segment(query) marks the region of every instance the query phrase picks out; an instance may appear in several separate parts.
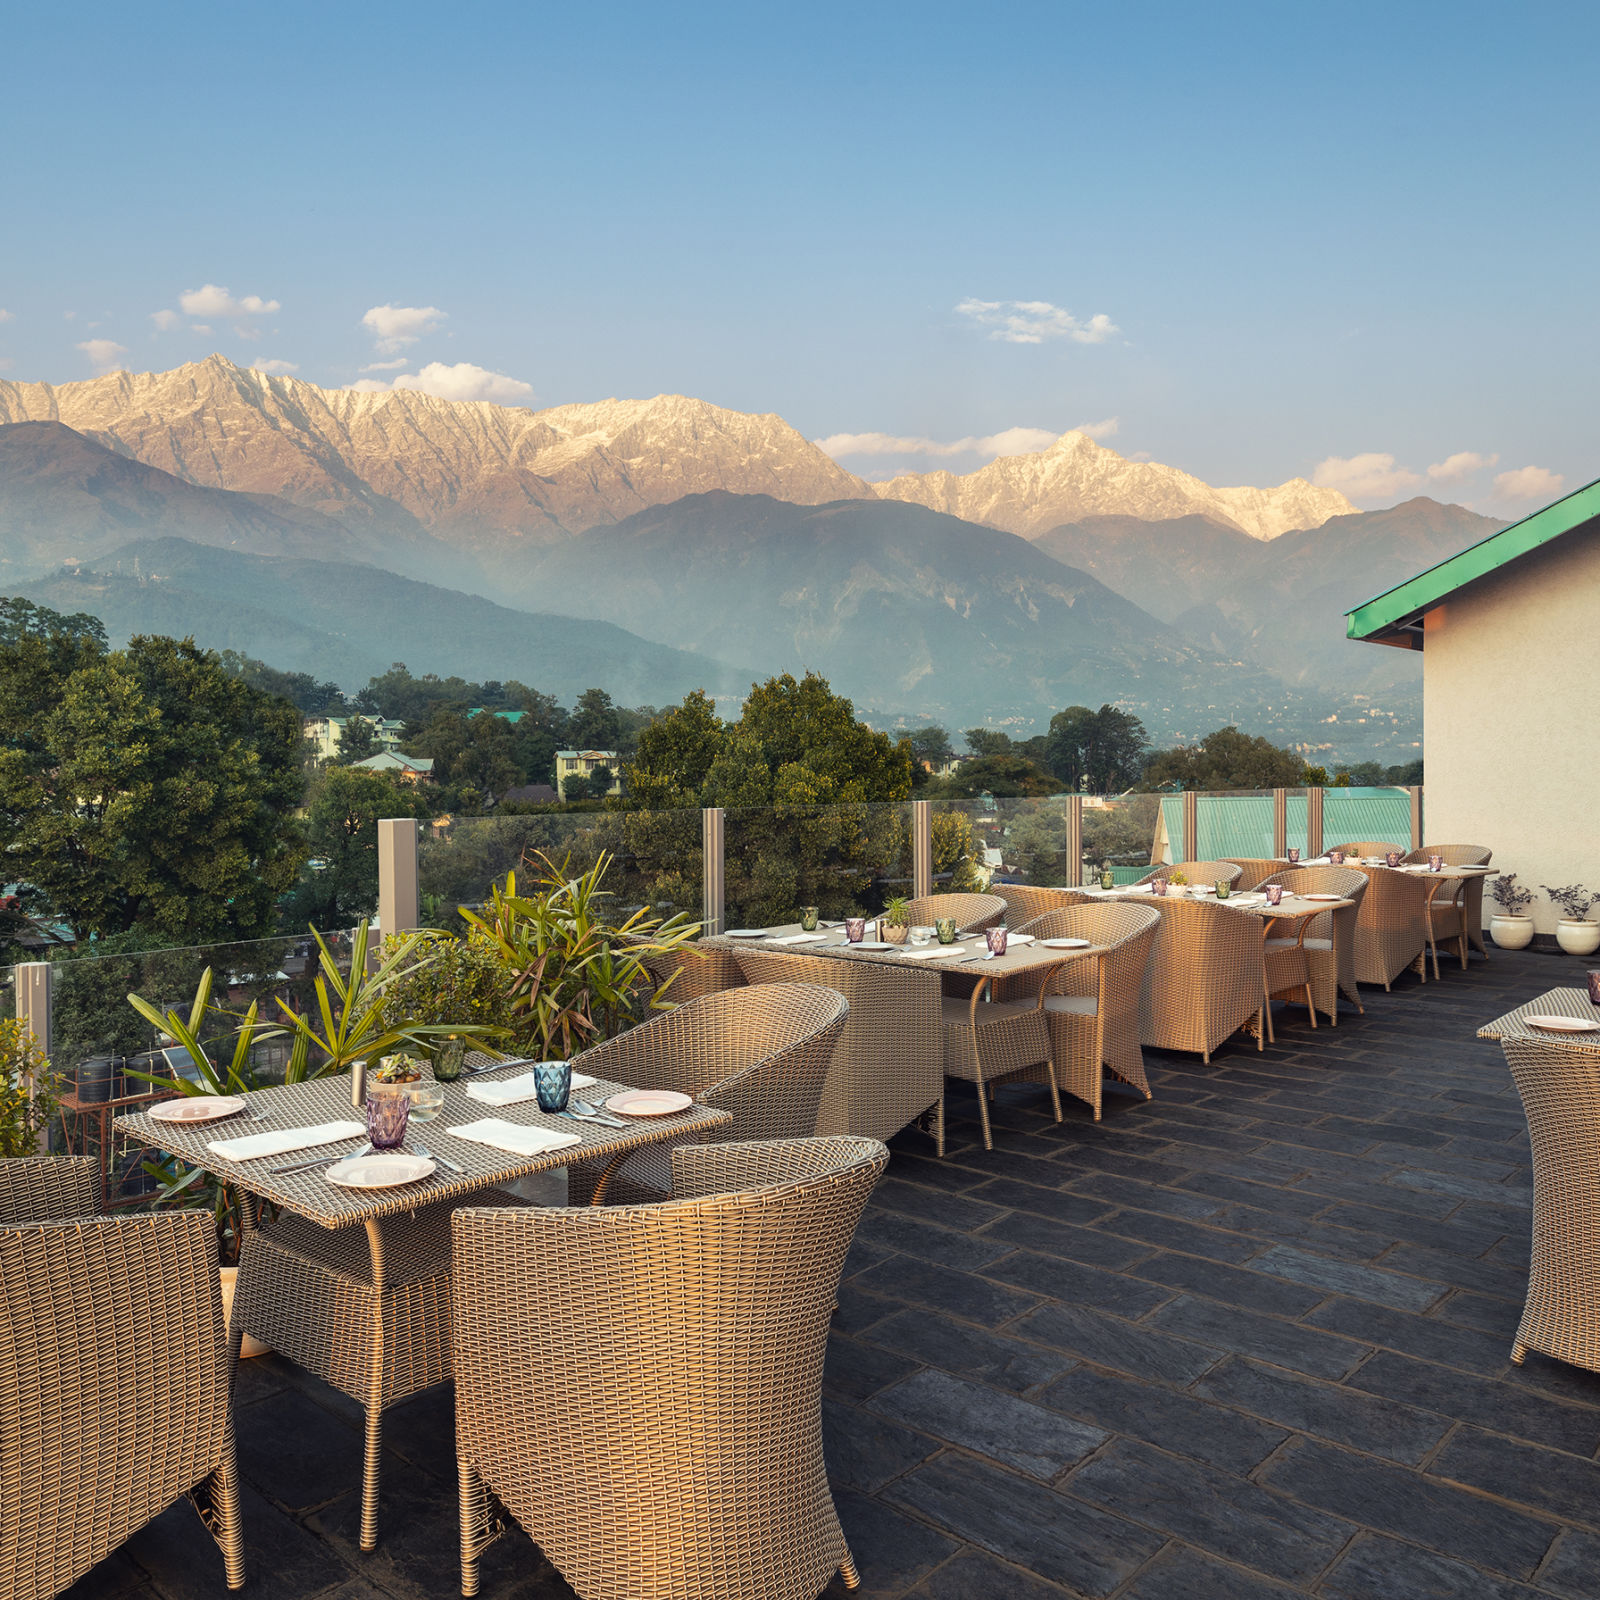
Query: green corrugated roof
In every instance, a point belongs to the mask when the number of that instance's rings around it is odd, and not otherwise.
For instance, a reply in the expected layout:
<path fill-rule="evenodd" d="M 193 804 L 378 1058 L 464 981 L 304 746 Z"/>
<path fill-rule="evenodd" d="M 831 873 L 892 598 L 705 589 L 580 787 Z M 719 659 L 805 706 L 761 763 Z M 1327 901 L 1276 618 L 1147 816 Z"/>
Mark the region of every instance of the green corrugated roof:
<path fill-rule="evenodd" d="M 1198 849 L 1185 848 L 1186 858 L 1195 860 L 1262 859 L 1273 856 L 1273 803 L 1270 794 L 1198 795 Z M 1404 788 L 1331 788 L 1324 789 L 1323 838 L 1327 845 L 1360 841 L 1387 841 L 1398 848 L 1410 849 L 1411 826 L 1410 793 Z M 1287 842 L 1304 847 L 1307 817 L 1305 792 L 1291 792 L 1287 798 Z M 1163 796 L 1160 803 L 1163 824 L 1175 855 L 1183 826 L 1183 796 Z"/>
<path fill-rule="evenodd" d="M 1424 648 L 1420 617 L 1450 594 L 1558 538 L 1600 518 L 1600 480 L 1595 481 L 1347 613 L 1347 635 L 1350 639 L 1391 644 L 1416 649 Z"/>

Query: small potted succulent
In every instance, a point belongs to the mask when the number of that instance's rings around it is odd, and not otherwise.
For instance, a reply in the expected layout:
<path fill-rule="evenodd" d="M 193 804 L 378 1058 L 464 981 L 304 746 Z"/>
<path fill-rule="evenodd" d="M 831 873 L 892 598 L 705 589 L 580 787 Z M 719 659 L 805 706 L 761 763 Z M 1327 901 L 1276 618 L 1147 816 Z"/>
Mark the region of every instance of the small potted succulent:
<path fill-rule="evenodd" d="M 906 943 L 909 932 L 909 903 L 904 896 L 895 896 L 888 899 L 880 921 L 880 938 L 885 942 L 897 945 Z"/>
<path fill-rule="evenodd" d="M 1585 957 L 1600 948 L 1600 924 L 1587 914 L 1600 900 L 1600 895 L 1592 894 L 1580 884 L 1560 887 L 1541 886 L 1551 902 L 1562 914 L 1557 925 L 1557 941 L 1563 951 Z"/>
<path fill-rule="evenodd" d="M 1180 870 L 1170 873 L 1167 879 L 1169 891 L 1175 893 L 1181 897 L 1189 893 L 1189 881 L 1187 875 Z"/>
<path fill-rule="evenodd" d="M 1533 898 L 1532 891 L 1519 884 L 1515 873 L 1502 873 L 1497 876 L 1490 890 L 1491 896 L 1499 908 L 1491 917 L 1491 931 L 1498 948 L 1521 949 L 1529 945 L 1533 937 L 1533 924 L 1526 912 Z"/>

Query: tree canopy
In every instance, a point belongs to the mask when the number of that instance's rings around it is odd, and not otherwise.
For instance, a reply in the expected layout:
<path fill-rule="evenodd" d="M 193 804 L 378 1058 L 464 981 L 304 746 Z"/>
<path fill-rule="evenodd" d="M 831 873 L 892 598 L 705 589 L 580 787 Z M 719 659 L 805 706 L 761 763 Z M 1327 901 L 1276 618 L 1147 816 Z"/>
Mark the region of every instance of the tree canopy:
<path fill-rule="evenodd" d="M 103 650 L 108 647 L 106 632 L 100 619 L 88 613 L 64 614 L 21 597 L 0 597 L 0 643 L 14 643 L 25 638 L 44 639 L 54 637 L 85 641 L 97 645 Z"/>
<path fill-rule="evenodd" d="M 1144 784 L 1151 789 L 1166 787 L 1210 791 L 1296 787 L 1305 780 L 1306 767 L 1302 758 L 1290 750 L 1273 745 L 1266 737 L 1245 735 L 1236 727 L 1228 726 L 1206 735 L 1197 746 L 1177 747 L 1156 753 L 1146 766 Z"/>
<path fill-rule="evenodd" d="M 1043 762 L 1069 791 L 1083 789 L 1097 794 L 1118 793 L 1137 782 L 1144 767 L 1148 739 L 1141 719 L 1113 705 L 1103 704 L 1097 712 L 1083 706 L 1072 706 L 1054 714 L 1044 739 Z"/>

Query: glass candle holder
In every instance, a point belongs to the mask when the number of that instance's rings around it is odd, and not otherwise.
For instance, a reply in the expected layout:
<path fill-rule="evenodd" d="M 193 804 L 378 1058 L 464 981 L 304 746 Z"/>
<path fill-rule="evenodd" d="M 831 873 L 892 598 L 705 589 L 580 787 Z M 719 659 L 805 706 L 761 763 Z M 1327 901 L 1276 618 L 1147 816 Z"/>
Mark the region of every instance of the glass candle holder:
<path fill-rule="evenodd" d="M 450 1083 L 458 1080 L 463 1069 L 465 1046 L 463 1040 L 451 1035 L 440 1045 L 435 1054 L 433 1064 L 435 1080 L 440 1083 Z"/>
<path fill-rule="evenodd" d="M 542 1062 L 533 1067 L 537 1102 L 541 1111 L 552 1114 L 566 1111 L 569 1102 L 571 1085 L 571 1067 L 569 1062 Z"/>
<path fill-rule="evenodd" d="M 1286 856 L 1288 861 L 1292 864 L 1297 864 L 1301 858 L 1301 852 L 1300 847 L 1290 847 L 1286 848 Z"/>
<path fill-rule="evenodd" d="M 1343 864 L 1345 857 L 1345 852 L 1341 850 L 1332 849 L 1327 852 L 1327 858 L 1331 864 L 1338 866 Z"/>
<path fill-rule="evenodd" d="M 1232 885 L 1228 880 L 1224 879 L 1215 880 L 1214 887 L 1215 897 L 1219 900 L 1230 898 Z"/>
<path fill-rule="evenodd" d="M 1114 874 L 1110 868 L 1106 868 L 1101 871 L 1099 880 L 1101 889 L 1108 890 L 1114 887 Z"/>
<path fill-rule="evenodd" d="M 912 945 L 921 947 L 927 945 L 934 936 L 934 930 L 931 926 L 923 925 L 913 925 L 909 931 L 909 938 Z"/>
<path fill-rule="evenodd" d="M 1272 884 L 1265 887 L 1266 900 L 1269 906 L 1278 906 L 1281 902 L 1285 891 L 1283 885 Z"/>
<path fill-rule="evenodd" d="M 845 918 L 844 924 L 847 942 L 853 944 L 861 943 L 865 937 L 866 925 L 866 919 L 862 917 Z"/>
<path fill-rule="evenodd" d="M 1159 897 L 1163 897 L 1167 895 L 1169 887 L 1168 880 L 1164 877 L 1158 877 L 1151 882 L 1150 889 L 1152 894 Z"/>
<path fill-rule="evenodd" d="M 438 1082 L 426 1079 L 420 1083 L 407 1086 L 411 1105 L 410 1118 L 420 1122 L 432 1120 L 438 1116 L 444 1102 L 444 1088 Z"/>
<path fill-rule="evenodd" d="M 997 927 L 985 930 L 985 939 L 989 952 L 996 956 L 1002 956 L 1006 953 L 1008 941 L 1008 929 L 1004 927 Z"/>
<path fill-rule="evenodd" d="M 813 932 L 817 930 L 819 918 L 819 909 L 814 906 L 801 907 L 800 916 L 800 924 L 802 931 Z"/>
<path fill-rule="evenodd" d="M 1590 1003 L 1600 1008 L 1600 970 L 1590 969 L 1587 973 L 1587 984 Z"/>
<path fill-rule="evenodd" d="M 1442 854 L 1429 854 L 1428 861 L 1429 870 L 1433 872 L 1441 872 L 1444 866 L 1444 860 Z"/>
<path fill-rule="evenodd" d="M 374 1151 L 398 1148 L 403 1144 L 411 1110 L 411 1098 L 406 1085 L 371 1082 L 368 1086 L 366 1105 L 367 1133 Z"/>
<path fill-rule="evenodd" d="M 949 945 L 954 943 L 956 939 L 957 928 L 956 919 L 947 917 L 936 919 L 935 928 L 936 936 L 940 945 Z"/>
<path fill-rule="evenodd" d="M 1400 852 L 1396 851 L 1388 851 L 1385 857 L 1385 865 L 1390 868 L 1398 868 L 1402 863 L 1403 858 Z"/>

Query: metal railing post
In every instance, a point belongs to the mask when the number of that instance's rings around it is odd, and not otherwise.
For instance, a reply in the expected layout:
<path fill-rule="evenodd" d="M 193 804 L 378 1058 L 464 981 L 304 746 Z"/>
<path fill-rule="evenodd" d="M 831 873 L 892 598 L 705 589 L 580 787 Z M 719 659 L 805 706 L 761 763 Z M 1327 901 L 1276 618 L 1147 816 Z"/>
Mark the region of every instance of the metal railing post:
<path fill-rule="evenodd" d="M 1083 880 L 1083 798 L 1081 792 L 1069 796 L 1066 812 L 1065 888 L 1074 889 L 1081 887 Z"/>
<path fill-rule="evenodd" d="M 420 905 L 418 881 L 418 822 L 414 819 L 380 819 L 378 823 L 378 855 L 379 877 L 378 916 L 381 935 L 386 936 L 416 930 L 420 921 Z"/>
<path fill-rule="evenodd" d="M 18 963 L 14 971 L 16 1015 L 31 1031 L 42 1055 L 48 1059 L 53 1046 L 52 1030 L 52 988 L 53 968 L 49 962 Z M 40 1134 L 38 1147 L 42 1154 L 47 1148 L 48 1130 Z M 36 1085 L 30 1074 L 27 1085 L 29 1100 L 34 1100 Z"/>
<path fill-rule="evenodd" d="M 925 800 L 912 801 L 912 898 L 925 898 L 933 893 L 933 858 L 931 816 L 931 803 Z"/>
<path fill-rule="evenodd" d="M 1282 788 L 1272 790 L 1273 802 L 1273 839 L 1271 853 L 1274 859 L 1281 860 L 1286 859 L 1287 843 L 1287 790 Z"/>
<path fill-rule="evenodd" d="M 1182 854 L 1179 859 L 1188 860 L 1199 860 L 1198 827 L 1198 791 L 1184 790 L 1182 807 L 1184 838 Z"/>
<path fill-rule="evenodd" d="M 702 922 L 705 934 L 721 933 L 725 914 L 724 812 L 722 808 L 707 807 L 702 809 L 703 886 Z"/>
<path fill-rule="evenodd" d="M 1324 789 L 1320 786 L 1307 789 L 1307 834 L 1305 852 L 1306 859 L 1315 859 L 1323 855 L 1323 835 Z"/>
<path fill-rule="evenodd" d="M 1410 806 L 1410 850 L 1415 851 L 1423 849 L 1423 792 L 1421 786 L 1409 786 Z"/>

